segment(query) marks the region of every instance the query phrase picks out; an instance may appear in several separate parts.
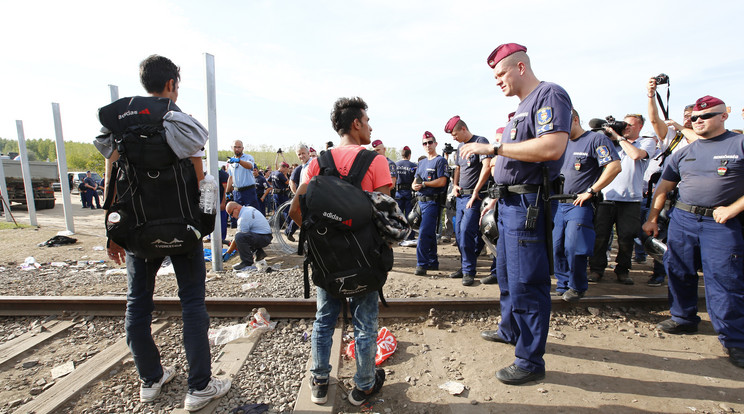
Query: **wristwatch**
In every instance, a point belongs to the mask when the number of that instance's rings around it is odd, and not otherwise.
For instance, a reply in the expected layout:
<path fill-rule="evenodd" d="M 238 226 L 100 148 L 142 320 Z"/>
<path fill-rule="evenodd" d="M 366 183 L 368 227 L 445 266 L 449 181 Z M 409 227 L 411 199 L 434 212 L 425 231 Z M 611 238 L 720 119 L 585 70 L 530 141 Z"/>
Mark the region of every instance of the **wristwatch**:
<path fill-rule="evenodd" d="M 426 187 L 426 182 L 424 181 L 422 181 L 422 187 Z"/>
<path fill-rule="evenodd" d="M 493 144 L 494 155 L 498 155 L 498 151 L 502 144 L 500 141 L 497 142 Z"/>
<path fill-rule="evenodd" d="M 590 195 L 594 196 L 598 193 L 595 191 L 594 191 L 592 187 L 589 187 L 586 191 L 586 192 L 592 194 Z"/>

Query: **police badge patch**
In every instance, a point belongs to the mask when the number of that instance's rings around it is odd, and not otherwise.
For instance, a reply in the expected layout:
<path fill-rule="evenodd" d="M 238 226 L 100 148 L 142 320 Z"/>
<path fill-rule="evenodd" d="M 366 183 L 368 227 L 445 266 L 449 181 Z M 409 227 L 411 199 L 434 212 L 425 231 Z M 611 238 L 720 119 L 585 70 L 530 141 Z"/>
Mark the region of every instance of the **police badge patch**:
<path fill-rule="evenodd" d="M 598 156 L 598 161 L 600 165 L 608 162 L 611 161 L 611 156 L 609 151 L 607 147 L 603 145 L 604 146 L 599 146 L 596 150 L 596 152 Z"/>
<path fill-rule="evenodd" d="M 551 122 L 553 116 L 552 111 L 552 107 L 543 107 L 538 110 L 537 115 L 537 121 L 539 125 L 545 125 Z"/>

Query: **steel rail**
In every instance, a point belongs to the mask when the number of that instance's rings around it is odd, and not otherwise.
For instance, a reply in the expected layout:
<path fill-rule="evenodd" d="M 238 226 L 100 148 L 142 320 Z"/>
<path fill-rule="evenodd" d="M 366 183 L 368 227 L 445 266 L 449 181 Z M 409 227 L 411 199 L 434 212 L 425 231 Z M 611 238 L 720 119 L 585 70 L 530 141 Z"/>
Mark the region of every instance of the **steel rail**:
<path fill-rule="evenodd" d="M 126 307 L 126 298 L 121 296 L 0 296 L 0 315 L 45 315 L 63 313 L 73 313 L 122 316 Z M 273 318 L 313 318 L 316 310 L 316 299 L 280 298 L 258 298 L 208 297 L 206 303 L 209 314 L 216 317 L 236 317 L 250 315 L 255 308 L 266 308 Z M 430 309 L 441 311 L 472 311 L 497 309 L 499 305 L 498 299 L 488 298 L 392 298 L 387 300 L 389 307 L 380 306 L 380 317 L 411 317 L 427 315 Z M 573 307 L 583 307 L 611 305 L 624 306 L 666 305 L 669 298 L 665 295 L 607 295 L 586 297 L 576 304 L 566 303 L 558 297 L 552 297 L 552 309 L 557 310 L 569 309 Z M 167 314 L 180 314 L 181 310 L 179 299 L 175 297 L 154 297 L 155 311 Z"/>

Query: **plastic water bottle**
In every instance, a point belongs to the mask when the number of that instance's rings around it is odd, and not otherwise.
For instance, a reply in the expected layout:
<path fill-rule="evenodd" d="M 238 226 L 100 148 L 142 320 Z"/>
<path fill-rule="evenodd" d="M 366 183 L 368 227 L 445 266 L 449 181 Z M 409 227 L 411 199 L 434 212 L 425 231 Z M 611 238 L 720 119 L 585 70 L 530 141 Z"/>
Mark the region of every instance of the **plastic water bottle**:
<path fill-rule="evenodd" d="M 216 214 L 218 197 L 219 196 L 217 184 L 213 175 L 207 174 L 201 182 L 199 186 L 200 194 L 200 203 L 199 203 L 201 211 L 205 214 Z"/>

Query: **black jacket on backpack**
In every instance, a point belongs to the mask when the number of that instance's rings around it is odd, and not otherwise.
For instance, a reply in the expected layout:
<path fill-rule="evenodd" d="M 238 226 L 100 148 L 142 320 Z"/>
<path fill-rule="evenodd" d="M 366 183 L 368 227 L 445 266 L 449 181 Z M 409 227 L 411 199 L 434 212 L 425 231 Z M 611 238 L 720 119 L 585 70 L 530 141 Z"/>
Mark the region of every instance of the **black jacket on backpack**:
<path fill-rule="evenodd" d="M 382 239 L 373 220 L 374 208 L 370 199 L 361 188 L 361 183 L 369 167 L 377 154 L 368 150 L 360 150 L 347 176 L 341 177 L 334 163 L 331 151 L 324 152 L 318 159 L 320 173 L 308 182 L 306 194 L 300 196 L 302 222 L 298 254 L 305 254 L 305 298 L 309 297 L 308 265 L 312 268 L 312 282 L 327 291 L 330 295 L 339 299 L 361 295 L 374 291 L 380 292 L 393 265 L 393 251 L 389 244 Z"/>
<path fill-rule="evenodd" d="M 189 158 L 179 159 L 166 141 L 162 118 L 170 111 L 181 111 L 169 98 L 147 97 L 121 98 L 99 110 L 99 119 L 102 125 L 111 132 L 119 158 L 114 163 L 107 185 L 107 198 L 105 202 L 107 237 L 138 257 L 153 258 L 190 253 L 205 235 L 213 231 L 215 216 L 202 214 L 199 205 L 199 190 L 194 166 Z"/>

